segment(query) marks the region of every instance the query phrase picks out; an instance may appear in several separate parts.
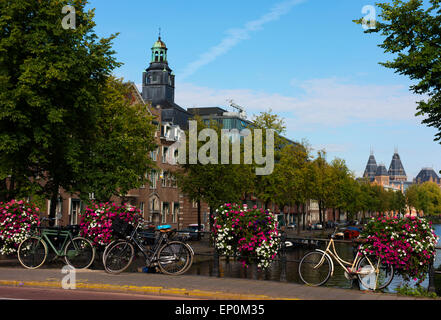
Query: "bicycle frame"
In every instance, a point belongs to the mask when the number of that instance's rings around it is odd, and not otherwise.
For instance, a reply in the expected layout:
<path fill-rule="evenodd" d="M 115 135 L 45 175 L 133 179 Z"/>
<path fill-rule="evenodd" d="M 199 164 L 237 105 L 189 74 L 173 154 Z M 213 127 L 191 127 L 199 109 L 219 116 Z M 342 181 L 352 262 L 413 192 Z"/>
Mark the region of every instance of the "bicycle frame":
<path fill-rule="evenodd" d="M 361 259 L 362 256 L 365 256 L 372 268 L 374 268 L 375 272 L 379 272 L 378 271 L 379 266 L 373 266 L 369 258 L 363 253 L 362 255 L 358 249 L 355 259 L 351 262 L 346 261 L 339 256 L 336 250 L 334 240 L 331 238 L 325 250 L 316 249 L 316 251 L 323 253 L 323 256 L 315 268 L 319 267 L 323 264 L 325 257 L 324 259 L 325 254 L 329 259 L 331 263 L 331 277 L 333 274 L 335 269 L 333 260 L 336 260 L 341 267 L 346 271 L 350 270 L 352 272 L 358 273 L 355 270 L 355 268 L 358 263 Z M 330 249 L 332 245 L 332 250 Z"/>
<path fill-rule="evenodd" d="M 65 248 L 66 245 L 68 241 L 73 239 L 72 233 L 69 231 L 55 230 L 47 229 L 43 229 L 41 233 L 38 237 L 44 241 L 45 241 L 58 257 L 63 257 L 65 256 L 63 248 Z M 60 250 L 57 250 L 49 237 L 49 236 L 53 236 L 64 237 L 64 240 Z"/>
<path fill-rule="evenodd" d="M 138 226 L 133 230 L 131 234 L 128 238 L 128 240 L 134 243 L 139 251 L 142 253 L 148 265 L 147 267 L 150 267 L 154 261 L 154 259 L 156 256 L 159 250 L 164 243 L 167 243 L 168 238 L 166 234 L 161 232 L 160 239 L 156 242 L 158 243 L 154 243 L 153 248 L 148 248 L 143 246 L 138 240 L 139 235 L 137 231 L 140 225 L 139 223 Z"/>

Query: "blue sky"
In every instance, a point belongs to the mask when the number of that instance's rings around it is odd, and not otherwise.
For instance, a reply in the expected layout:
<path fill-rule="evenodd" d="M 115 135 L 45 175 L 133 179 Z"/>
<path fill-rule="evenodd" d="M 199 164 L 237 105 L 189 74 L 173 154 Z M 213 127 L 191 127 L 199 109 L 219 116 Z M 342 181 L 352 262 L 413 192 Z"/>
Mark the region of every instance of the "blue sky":
<path fill-rule="evenodd" d="M 332 0 L 220 1 L 172 0 L 164 1 L 132 0 L 125 2 L 114 0 L 90 0 L 90 7 L 96 8 L 96 33 L 103 38 L 117 32 L 121 33 L 113 44 L 118 59 L 125 64 L 115 72 L 117 76 L 140 84 L 142 73 L 148 66 L 151 48 L 161 27 L 162 38 L 169 48 L 168 61 L 176 76 L 176 102 L 184 108 L 196 106 L 225 106 L 228 98 L 246 108 L 249 118 L 270 108 L 285 119 L 288 137 L 295 140 L 306 139 L 316 149 L 323 148 L 328 152 L 328 160 L 338 157 L 345 159 L 349 167 L 357 176 L 362 175 L 372 148 L 378 163 L 384 163 L 388 169 L 395 147 L 398 150 L 409 179 L 414 178 L 422 167 L 432 167 L 438 172 L 441 168 L 441 146 L 432 140 L 436 131 L 421 124 L 422 118 L 415 118 L 416 102 L 423 98 L 409 93 L 410 80 L 379 65 L 378 62 L 390 59 L 377 45 L 381 42 L 381 36 L 364 34 L 361 26 L 354 24 L 351 20 L 363 17 L 362 8 L 375 3 L 367 0 Z"/>

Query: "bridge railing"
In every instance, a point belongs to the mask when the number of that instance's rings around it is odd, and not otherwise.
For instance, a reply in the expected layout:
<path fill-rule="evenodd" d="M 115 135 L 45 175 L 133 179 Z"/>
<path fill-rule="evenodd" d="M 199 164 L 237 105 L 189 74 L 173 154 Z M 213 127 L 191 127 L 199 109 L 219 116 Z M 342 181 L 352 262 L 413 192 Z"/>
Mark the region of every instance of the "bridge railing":
<path fill-rule="evenodd" d="M 317 246 L 321 243 L 330 241 L 329 239 L 312 237 L 288 236 L 283 232 L 281 240 L 281 246 L 278 255 L 272 261 L 280 263 L 280 281 L 287 282 L 287 263 L 300 263 L 300 259 L 287 258 L 287 248 L 285 244 L 286 241 L 292 242 L 294 245 L 299 243 L 310 247 Z M 225 255 L 221 254 L 214 248 L 211 253 L 207 252 L 204 253 L 196 252 L 197 255 L 201 255 L 212 256 L 213 260 L 213 268 L 212 272 L 213 276 L 220 277 L 220 257 L 226 258 L 228 264 L 231 259 L 238 259 L 240 256 Z M 428 288 L 429 292 L 435 292 L 435 284 L 434 280 L 435 274 L 441 274 L 441 271 L 437 271 L 432 263 L 429 269 L 429 275 L 428 273 L 429 283 Z M 339 243 L 344 243 L 357 246 L 354 240 L 350 240 L 334 239 L 334 242 Z M 258 278 L 258 273 L 256 265 L 254 263 L 251 267 L 252 276 L 253 280 Z M 441 250 L 441 246 L 434 247 L 437 251 Z M 204 236 L 205 236 L 211 232 L 203 232 Z"/>

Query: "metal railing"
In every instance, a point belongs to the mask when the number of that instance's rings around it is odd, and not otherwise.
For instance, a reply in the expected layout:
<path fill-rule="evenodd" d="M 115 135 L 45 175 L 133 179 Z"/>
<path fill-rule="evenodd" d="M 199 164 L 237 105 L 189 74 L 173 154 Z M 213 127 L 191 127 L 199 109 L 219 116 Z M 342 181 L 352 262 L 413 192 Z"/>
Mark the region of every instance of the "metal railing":
<path fill-rule="evenodd" d="M 288 259 L 286 254 L 287 250 L 285 243 L 287 240 L 294 244 L 299 243 L 308 246 L 317 246 L 321 242 L 326 242 L 330 239 L 308 237 L 292 236 L 288 237 L 284 232 L 281 237 L 281 244 L 279 252 L 276 258 L 271 261 L 280 263 L 280 281 L 285 282 L 287 281 L 287 263 L 300 263 L 300 259 Z M 235 255 L 228 255 L 220 254 L 214 247 L 212 253 L 201 253 L 195 252 L 196 255 L 209 256 L 213 256 L 213 266 L 212 275 L 216 277 L 220 277 L 220 257 L 226 258 L 228 264 L 231 258 L 240 260 L 241 256 Z M 434 280 L 435 274 L 441 274 L 441 271 L 435 270 L 434 261 L 429 268 L 428 277 L 429 279 L 428 292 L 435 292 L 435 284 Z M 354 247 L 357 245 L 354 240 L 346 240 L 334 239 L 334 242 L 339 243 L 344 243 L 353 245 Z M 252 263 L 251 270 L 253 279 L 258 279 L 258 273 L 256 265 Z M 441 247 L 435 246 L 436 251 L 441 250 Z M 201 234 L 210 234 L 210 232 L 201 232 Z"/>

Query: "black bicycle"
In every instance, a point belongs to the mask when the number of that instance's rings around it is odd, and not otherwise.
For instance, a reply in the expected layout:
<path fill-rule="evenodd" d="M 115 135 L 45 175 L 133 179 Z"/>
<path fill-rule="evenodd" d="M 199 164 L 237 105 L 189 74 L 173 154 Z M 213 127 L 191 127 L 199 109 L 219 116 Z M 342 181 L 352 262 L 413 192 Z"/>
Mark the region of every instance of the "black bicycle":
<path fill-rule="evenodd" d="M 145 236 L 140 230 L 143 222 L 139 222 L 135 227 L 120 219 L 115 219 L 112 224 L 113 232 L 125 238 L 114 241 L 107 245 L 103 254 L 103 264 L 106 272 L 113 274 L 117 274 L 126 270 L 132 262 L 134 258 L 140 251 L 146 262 L 146 267 L 150 268 L 154 267 L 164 274 L 177 275 L 185 273 L 191 266 L 193 262 L 194 251 L 187 243 L 177 240 L 172 240 L 172 236 L 176 230 L 172 230 L 170 225 L 166 225 L 158 226 L 154 233 L 154 237 L 153 241 Z"/>

